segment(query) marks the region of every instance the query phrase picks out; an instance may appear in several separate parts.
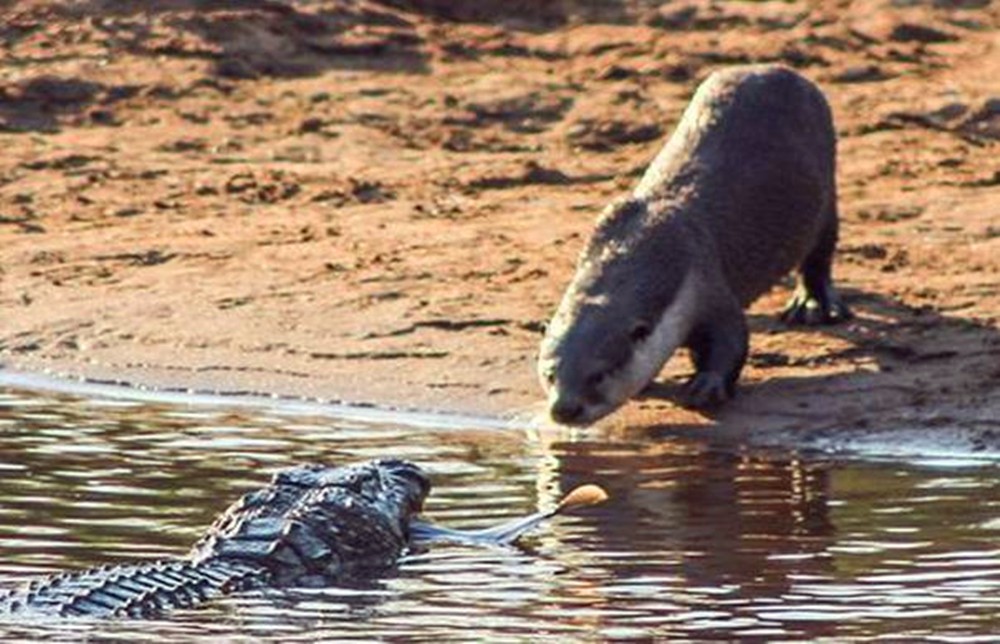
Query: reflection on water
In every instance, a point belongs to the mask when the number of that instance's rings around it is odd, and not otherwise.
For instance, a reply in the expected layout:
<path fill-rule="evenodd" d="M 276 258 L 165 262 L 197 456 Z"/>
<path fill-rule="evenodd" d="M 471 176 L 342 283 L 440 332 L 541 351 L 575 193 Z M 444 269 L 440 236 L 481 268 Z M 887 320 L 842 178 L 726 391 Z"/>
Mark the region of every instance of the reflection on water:
<path fill-rule="evenodd" d="M 882 463 L 838 463 L 788 454 L 720 452 L 694 440 L 624 440 L 593 433 L 538 442 L 515 430 L 419 424 L 361 422 L 282 408 L 229 407 L 106 399 L 0 389 L 0 585 L 57 569 L 182 554 L 219 512 L 242 492 L 262 484 L 274 469 L 306 461 L 340 462 L 390 455 L 413 459 L 430 471 L 436 484 L 426 510 L 436 519 L 451 526 L 474 527 L 535 510 L 578 484 L 597 481 L 612 494 L 606 505 L 555 520 L 520 549 L 447 545 L 406 557 L 394 574 L 363 587 L 269 591 L 226 599 L 152 623 L 2 624 L 0 635 L 77 639 L 84 633 L 161 641 L 195 635 L 265 637 L 283 640 L 333 638 L 549 639 L 650 637 L 745 638 L 890 636 L 905 639 L 935 633 L 985 640 L 1000 630 L 1000 487 L 995 468 L 933 469 Z"/>

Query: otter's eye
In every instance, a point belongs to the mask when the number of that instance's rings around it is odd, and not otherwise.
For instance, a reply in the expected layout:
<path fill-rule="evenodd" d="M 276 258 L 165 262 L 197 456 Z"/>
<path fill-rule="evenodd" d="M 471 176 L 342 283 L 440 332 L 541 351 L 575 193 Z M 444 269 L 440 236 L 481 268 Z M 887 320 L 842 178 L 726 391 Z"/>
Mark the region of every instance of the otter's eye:
<path fill-rule="evenodd" d="M 630 332 L 630 338 L 633 343 L 641 342 L 648 338 L 651 332 L 651 329 L 649 325 L 645 323 L 637 323 Z"/>
<path fill-rule="evenodd" d="M 606 373 L 595 373 L 587 378 L 586 383 L 589 387 L 594 388 L 599 387 L 606 377 Z"/>

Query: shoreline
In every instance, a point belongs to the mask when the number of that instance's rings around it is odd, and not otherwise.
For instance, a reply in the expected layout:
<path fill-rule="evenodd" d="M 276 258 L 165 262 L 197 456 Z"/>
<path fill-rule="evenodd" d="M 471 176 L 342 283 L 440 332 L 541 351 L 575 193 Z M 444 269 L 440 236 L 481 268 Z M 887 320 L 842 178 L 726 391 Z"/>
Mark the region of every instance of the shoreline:
<path fill-rule="evenodd" d="M 834 459 L 895 461 L 945 467 L 1000 465 L 1000 444 L 984 443 L 978 432 L 953 427 L 917 428 L 882 428 L 872 431 L 831 432 L 827 430 L 769 431 L 750 431 L 740 435 L 724 426 L 714 433 L 713 428 L 632 426 L 623 428 L 617 422 L 591 428 L 570 428 L 523 418 L 466 414 L 443 410 L 354 404 L 317 398 L 307 398 L 256 391 L 204 390 L 156 386 L 151 382 L 102 381 L 12 370 L 0 363 L 0 388 L 36 392 L 49 392 L 85 398 L 119 399 L 154 404 L 206 405 L 238 408 L 269 409 L 293 415 L 323 416 L 333 419 L 440 429 L 470 430 L 523 431 L 541 441 L 564 440 L 593 435 L 615 436 L 628 440 L 676 440 L 701 442 L 713 449 L 738 452 L 744 449 L 812 454 Z"/>
<path fill-rule="evenodd" d="M 460 428 L 507 429 L 512 426 L 510 420 L 488 416 L 475 416 L 429 410 L 383 407 L 370 404 L 353 404 L 316 398 L 307 398 L 250 391 L 229 392 L 214 390 L 199 390 L 188 388 L 158 387 L 149 382 L 135 383 L 123 381 L 98 380 L 45 373 L 33 373 L 9 369 L 0 363 L 0 387 L 31 392 L 48 392 L 84 398 L 101 398 L 153 403 L 261 408 L 278 408 L 287 413 L 329 416 L 344 420 L 357 420 L 376 423 L 401 422 L 413 426 L 427 426 L 439 429 L 450 427 Z"/>

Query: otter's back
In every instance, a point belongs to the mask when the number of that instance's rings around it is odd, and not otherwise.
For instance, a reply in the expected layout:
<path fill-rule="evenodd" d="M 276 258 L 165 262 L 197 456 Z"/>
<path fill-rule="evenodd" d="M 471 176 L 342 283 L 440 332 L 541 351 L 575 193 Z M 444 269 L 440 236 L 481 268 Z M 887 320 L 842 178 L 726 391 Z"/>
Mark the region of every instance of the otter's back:
<path fill-rule="evenodd" d="M 784 67 L 739 67 L 713 74 L 699 88 L 669 142 L 654 161 L 636 189 L 636 196 L 652 203 L 682 200 L 684 208 L 671 208 L 667 216 L 681 216 L 691 228 L 695 255 L 718 258 L 723 273 L 741 303 L 748 304 L 801 262 L 830 218 L 835 218 L 835 137 L 830 110 L 821 92 L 810 82 Z"/>

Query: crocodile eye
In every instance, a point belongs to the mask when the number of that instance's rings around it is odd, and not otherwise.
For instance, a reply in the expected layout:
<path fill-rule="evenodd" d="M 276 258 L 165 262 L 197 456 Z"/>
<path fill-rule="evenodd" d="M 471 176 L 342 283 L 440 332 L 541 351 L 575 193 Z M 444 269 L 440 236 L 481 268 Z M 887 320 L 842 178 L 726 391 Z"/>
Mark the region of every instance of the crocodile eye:
<path fill-rule="evenodd" d="M 648 338 L 651 332 L 650 326 L 643 322 L 639 322 L 632 329 L 629 336 L 631 341 L 634 343 L 642 342 Z"/>

